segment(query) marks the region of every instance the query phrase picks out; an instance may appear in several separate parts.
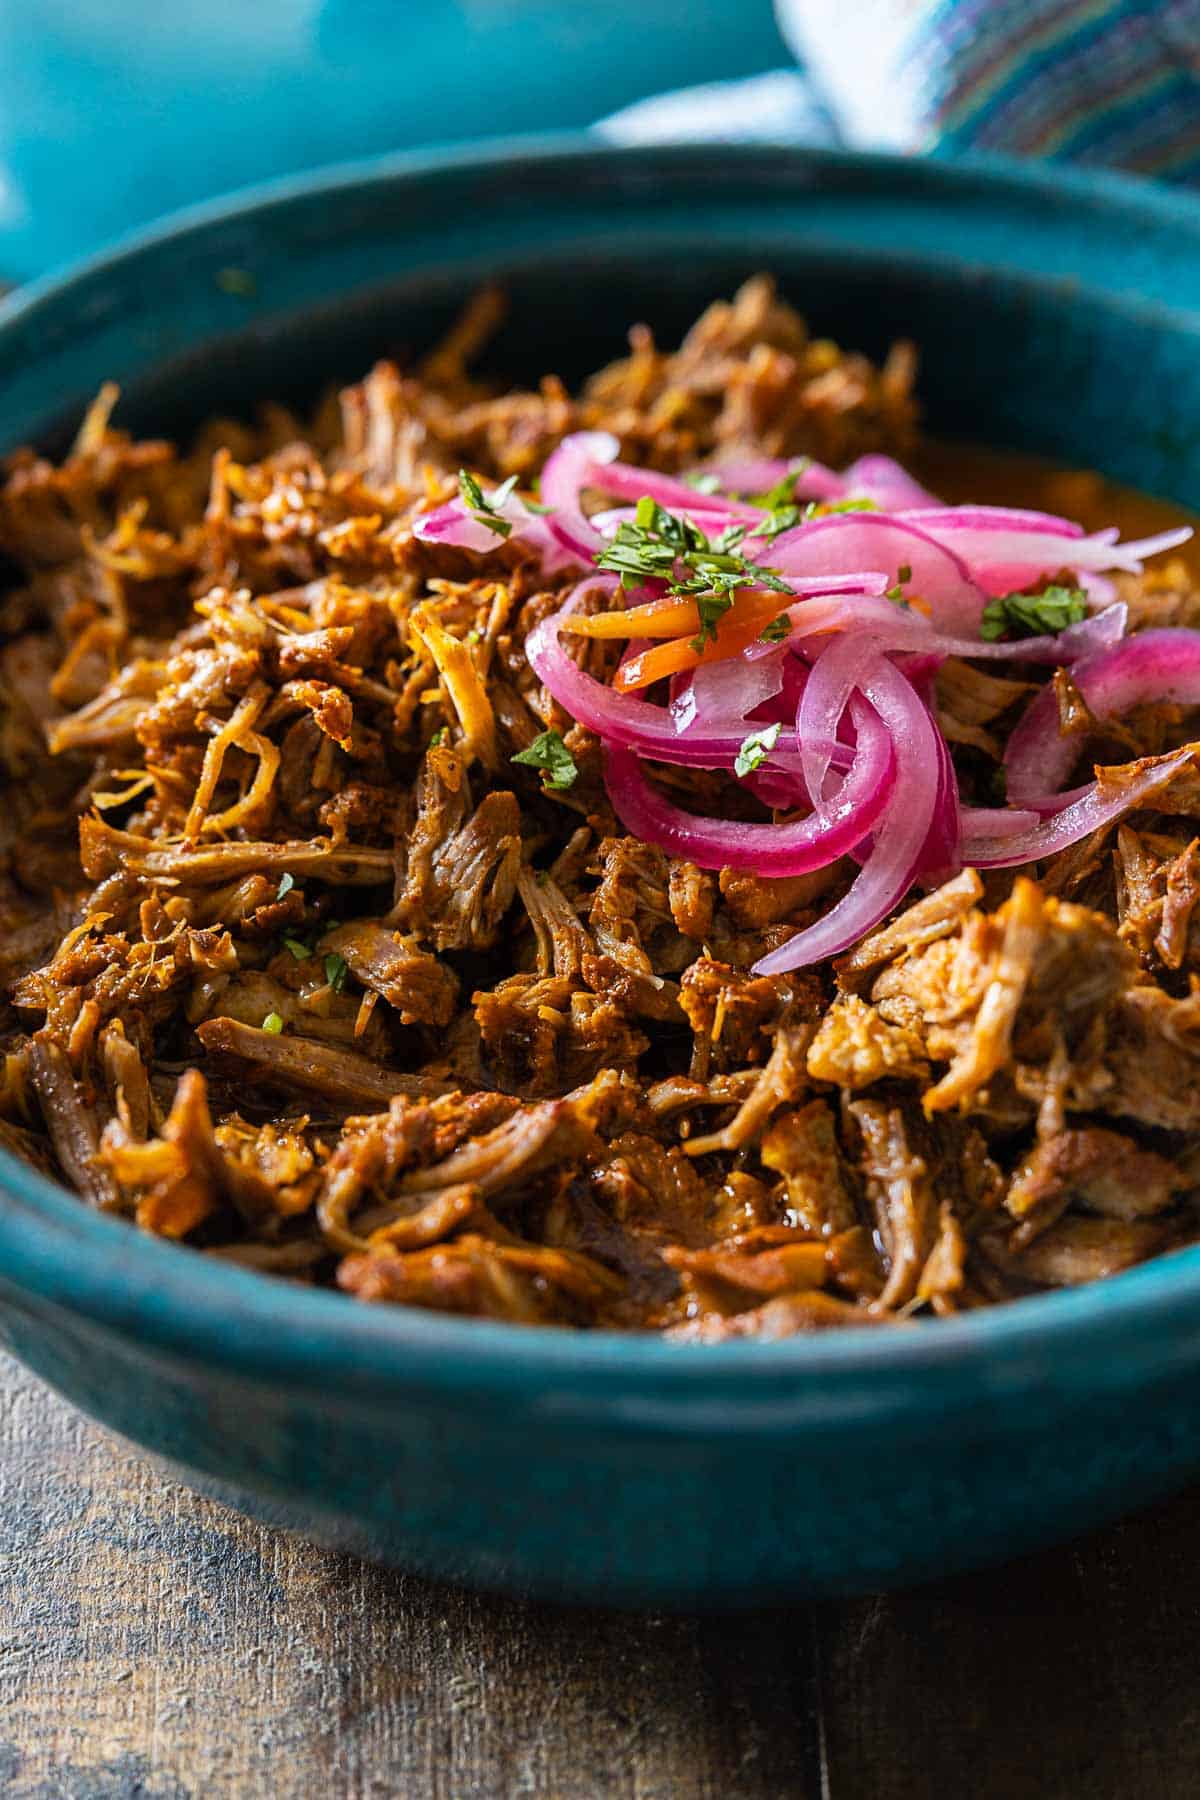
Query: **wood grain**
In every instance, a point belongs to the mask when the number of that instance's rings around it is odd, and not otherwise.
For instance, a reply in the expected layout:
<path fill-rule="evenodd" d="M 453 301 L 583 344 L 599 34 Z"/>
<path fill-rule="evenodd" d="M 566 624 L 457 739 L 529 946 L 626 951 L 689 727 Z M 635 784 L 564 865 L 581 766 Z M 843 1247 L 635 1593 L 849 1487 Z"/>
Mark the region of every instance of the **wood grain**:
<path fill-rule="evenodd" d="M 644 1800 L 928 1800 L 940 1796 L 1192 1799 L 1200 1790 L 1200 1562 L 1195 1553 L 1196 1494 L 1068 1550 L 910 1594 L 722 1619 L 583 1613 L 472 1596 L 318 1551 L 285 1534 L 271 1533 L 179 1488 L 8 1362 L 0 1359 L 0 1792 L 14 1800 L 309 1800 L 309 1796 L 496 1800 L 497 1795 Z"/>

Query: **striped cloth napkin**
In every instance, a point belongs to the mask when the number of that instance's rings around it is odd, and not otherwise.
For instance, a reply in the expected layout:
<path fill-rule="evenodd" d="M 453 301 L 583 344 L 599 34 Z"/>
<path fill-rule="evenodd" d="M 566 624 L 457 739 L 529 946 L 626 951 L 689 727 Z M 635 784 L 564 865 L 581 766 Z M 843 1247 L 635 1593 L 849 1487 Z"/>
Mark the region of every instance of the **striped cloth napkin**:
<path fill-rule="evenodd" d="M 798 58 L 799 68 L 652 97 L 601 123 L 601 132 L 617 142 L 769 140 L 945 154 L 983 149 L 1111 167 L 1182 183 L 1200 184 L 1200 0 L 776 0 L 780 28 Z"/>

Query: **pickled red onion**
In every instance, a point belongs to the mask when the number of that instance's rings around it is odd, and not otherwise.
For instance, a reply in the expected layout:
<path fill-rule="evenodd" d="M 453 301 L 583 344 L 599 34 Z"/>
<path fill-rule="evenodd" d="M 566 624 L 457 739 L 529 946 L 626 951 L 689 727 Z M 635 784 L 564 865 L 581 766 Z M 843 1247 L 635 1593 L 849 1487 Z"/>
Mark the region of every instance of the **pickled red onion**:
<path fill-rule="evenodd" d="M 1091 711 L 1101 722 L 1148 701 L 1200 705 L 1200 634 L 1183 628 L 1149 629 L 1072 666 L 1072 679 Z M 1053 795 L 1063 784 L 1080 753 L 1080 738 L 1060 733 L 1057 695 L 1050 685 L 1037 695 L 1010 736 L 1004 757 L 1009 797 L 1018 805 Z"/>
<path fill-rule="evenodd" d="M 1144 558 L 1185 541 L 1187 527 L 1123 545 L 1113 529 L 1087 534 L 1071 520 L 1029 509 L 941 505 L 890 458 L 865 456 L 843 473 L 761 459 L 716 465 L 721 492 L 620 463 L 616 438 L 586 431 L 564 439 L 542 472 L 543 514 L 510 493 L 496 510 L 550 571 L 567 560 L 589 566 L 647 495 L 712 538 L 731 524 L 744 528 L 740 554 L 790 585 L 766 637 L 671 678 L 669 707 L 598 680 L 576 665 L 560 640 L 588 587 L 602 584 L 615 596 L 615 576 L 590 576 L 526 640 L 528 662 L 560 707 L 601 737 L 612 804 L 628 830 L 707 867 L 748 869 L 766 877 L 810 872 L 846 855 L 862 865 L 847 893 L 825 916 L 759 961 L 758 973 L 773 974 L 839 953 L 878 923 L 917 881 L 937 881 L 967 862 L 999 868 L 1045 858 L 1148 800 L 1192 760 L 1190 749 L 1148 761 L 1123 782 L 1100 780 L 1059 793 L 1077 753 L 1075 741 L 1060 735 L 1055 691 L 1044 687 L 1011 735 L 1006 760 L 1010 806 L 963 807 L 951 752 L 932 715 L 934 675 L 946 656 L 1064 665 L 1100 719 L 1146 699 L 1200 705 L 1200 636 L 1164 628 L 1126 639 L 1127 613 L 1107 572 L 1138 571 Z M 978 632 L 987 597 L 1025 588 L 1064 569 L 1085 589 L 1089 614 L 1059 633 L 984 642 Z M 734 772 L 765 805 L 808 816 L 761 824 L 691 813 L 668 799 L 646 775 L 641 760 Z M 763 508 L 743 497 L 776 485 L 792 474 L 794 493 L 832 504 L 864 496 L 889 510 L 818 512 L 771 537 Z M 470 550 L 493 549 L 497 535 L 459 500 L 417 519 L 416 536 Z M 680 598 L 629 619 L 659 623 L 664 648 L 702 629 L 698 603 Z M 621 615 L 613 613 L 588 637 L 623 638 Z M 670 576 L 644 582 L 644 594 L 668 595 Z M 616 506 L 585 511 L 584 494 L 617 500 Z M 655 665 L 683 666 L 668 648 Z"/>

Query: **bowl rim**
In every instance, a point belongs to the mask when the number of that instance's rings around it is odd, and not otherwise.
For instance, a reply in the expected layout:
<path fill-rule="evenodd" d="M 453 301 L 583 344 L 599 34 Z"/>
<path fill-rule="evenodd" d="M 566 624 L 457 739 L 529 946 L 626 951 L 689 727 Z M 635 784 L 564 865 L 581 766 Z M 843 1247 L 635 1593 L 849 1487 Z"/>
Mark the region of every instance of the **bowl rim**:
<path fill-rule="evenodd" d="M 1062 1290 L 907 1329 L 853 1327 L 779 1340 L 692 1346 L 645 1334 L 519 1326 L 396 1306 L 364 1306 L 332 1291 L 304 1288 L 160 1240 L 103 1214 L 8 1153 L 0 1151 L 0 1291 L 83 1316 L 100 1328 L 139 1338 L 166 1356 L 201 1361 L 244 1376 L 322 1384 L 334 1376 L 344 1391 L 534 1394 L 544 1408 L 569 1392 L 582 1404 L 619 1406 L 624 1423 L 686 1428 L 706 1406 L 718 1407 L 721 1430 L 756 1429 L 765 1421 L 830 1419 L 853 1387 L 859 1412 L 881 1418 L 928 1405 L 923 1376 L 935 1375 L 967 1405 L 1017 1390 L 1071 1390 L 1134 1380 L 1139 1371 L 1194 1357 L 1200 1349 L 1200 1243 L 1083 1288 Z M 84 287 L 176 242 L 304 199 L 415 185 L 447 171 L 486 172 L 501 162 L 550 170 L 710 167 L 715 153 L 748 170 L 776 163 L 899 181 L 938 193 L 983 191 L 1109 210 L 1184 231 L 1200 247 L 1200 200 L 1124 176 L 1028 165 L 989 155 L 921 160 L 877 153 L 811 150 L 785 144 L 613 146 L 577 132 L 512 138 L 356 160 L 276 179 L 179 211 L 120 237 L 111 247 L 39 278 L 0 302 L 0 335 L 35 324 L 40 314 Z"/>
<path fill-rule="evenodd" d="M 751 169 L 776 163 L 825 173 L 874 174 L 935 195 L 981 188 L 994 194 L 1004 192 L 1138 216 L 1200 239 L 1200 197 L 1186 190 L 1117 171 L 1027 160 L 986 150 L 917 156 L 893 152 L 803 146 L 783 140 L 721 143 L 692 142 L 630 145 L 608 142 L 587 129 L 502 136 L 335 161 L 304 171 L 272 177 L 170 211 L 118 234 L 105 246 L 50 269 L 0 295 L 0 330 L 22 321 L 66 291 L 171 242 L 300 201 L 399 183 L 414 184 L 445 173 L 485 171 L 500 163 L 550 168 L 594 165 L 614 170 L 646 164 L 670 171 L 712 167 L 714 160 Z"/>

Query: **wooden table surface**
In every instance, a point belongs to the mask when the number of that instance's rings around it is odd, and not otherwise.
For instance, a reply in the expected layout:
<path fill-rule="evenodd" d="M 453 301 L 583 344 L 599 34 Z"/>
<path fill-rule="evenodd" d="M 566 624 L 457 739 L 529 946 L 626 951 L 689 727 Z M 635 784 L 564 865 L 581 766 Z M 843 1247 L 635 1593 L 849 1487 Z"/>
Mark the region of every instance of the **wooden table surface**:
<path fill-rule="evenodd" d="M 1196 1492 L 1065 1550 L 909 1594 L 713 1618 L 583 1612 L 478 1597 L 374 1568 L 261 1528 L 172 1484 L 10 1362 L 0 1358 L 0 1793 L 16 1800 L 339 1800 L 343 1796 L 492 1800 L 509 1795 L 650 1800 L 918 1800 L 1012 1800 L 1026 1795 L 1107 1800 L 1194 1800 L 1200 1793 L 1200 1571 Z"/>

